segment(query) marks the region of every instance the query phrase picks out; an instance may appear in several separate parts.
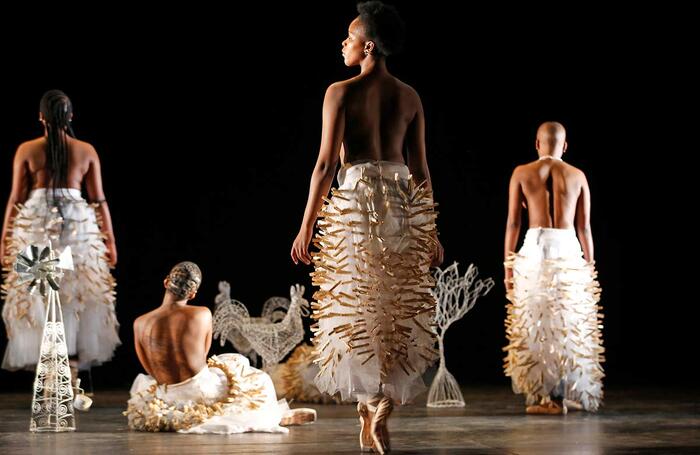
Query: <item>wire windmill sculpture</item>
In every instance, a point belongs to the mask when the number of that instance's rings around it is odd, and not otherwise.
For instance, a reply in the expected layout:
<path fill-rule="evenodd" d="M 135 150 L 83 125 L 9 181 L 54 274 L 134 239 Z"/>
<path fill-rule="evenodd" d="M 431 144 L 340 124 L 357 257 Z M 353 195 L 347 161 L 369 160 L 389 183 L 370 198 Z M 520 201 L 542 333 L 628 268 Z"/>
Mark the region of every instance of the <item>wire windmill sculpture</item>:
<path fill-rule="evenodd" d="M 18 254 L 13 268 L 19 276 L 19 283 L 29 283 L 29 292 L 33 294 L 37 289 L 46 300 L 45 321 L 33 388 L 32 410 L 29 429 L 33 432 L 55 432 L 72 431 L 76 429 L 74 416 L 73 397 L 67 347 L 59 294 L 59 284 L 64 270 L 73 270 L 73 263 L 70 247 L 66 247 L 58 258 L 55 253 L 50 244 L 42 249 L 34 245 L 27 246 L 24 251 Z"/>
<path fill-rule="evenodd" d="M 494 285 L 494 281 L 490 278 L 477 280 L 478 268 L 471 264 L 464 276 L 460 276 L 457 262 L 443 270 L 438 267 L 434 274 L 436 281 L 435 287 L 432 291 L 437 303 L 435 321 L 439 346 L 440 360 L 438 370 L 429 390 L 427 407 L 462 407 L 466 405 L 459 386 L 453 375 L 447 370 L 445 357 L 444 340 L 445 333 L 452 323 L 460 319 L 473 308 L 478 298 L 488 293 Z"/>
<path fill-rule="evenodd" d="M 309 316 L 309 303 L 303 296 L 305 288 L 299 284 L 290 287 L 290 296 L 291 300 L 283 297 L 272 297 L 266 301 L 260 317 L 251 317 L 246 306 L 242 303 L 230 297 L 230 284 L 223 280 L 219 284 L 219 293 L 215 299 L 216 307 L 213 317 L 214 338 L 219 338 L 222 347 L 227 340 L 231 342 L 238 352 L 250 358 L 252 363 L 256 363 L 258 354 L 262 357 L 264 369 L 277 363 L 303 340 L 305 334 L 301 316 Z"/>

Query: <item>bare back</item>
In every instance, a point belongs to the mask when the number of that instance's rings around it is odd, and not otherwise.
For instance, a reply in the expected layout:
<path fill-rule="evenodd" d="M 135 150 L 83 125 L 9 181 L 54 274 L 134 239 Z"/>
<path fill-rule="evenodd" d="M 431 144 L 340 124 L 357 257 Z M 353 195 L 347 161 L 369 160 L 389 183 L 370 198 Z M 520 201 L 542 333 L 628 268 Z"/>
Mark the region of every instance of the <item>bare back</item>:
<path fill-rule="evenodd" d="M 90 144 L 68 136 L 66 137 L 68 148 L 68 161 L 67 184 L 68 188 L 73 188 L 80 189 L 84 179 L 94 166 L 97 159 L 97 155 L 94 148 Z M 22 151 L 30 177 L 32 189 L 50 187 L 52 182 L 46 167 L 47 159 L 46 155 L 47 141 L 45 137 L 39 138 L 25 142 L 21 147 Z"/>
<path fill-rule="evenodd" d="M 519 167 L 516 172 L 527 208 L 530 228 L 540 227 L 566 229 L 573 228 L 579 199 L 586 184 L 585 177 L 582 171 L 562 161 L 547 159 L 533 162 Z"/>
<path fill-rule="evenodd" d="M 171 305 L 167 307 L 162 307 L 141 316 L 134 322 L 135 345 L 138 357 L 146 371 L 160 384 L 173 384 L 181 382 L 194 376 L 206 366 L 207 354 L 211 345 L 212 333 L 212 315 L 207 307 Z"/>
<path fill-rule="evenodd" d="M 105 241 L 108 251 L 110 266 L 114 267 L 117 262 L 117 253 L 110 214 L 103 190 L 100 161 L 98 155 L 93 146 L 88 143 L 66 136 L 68 161 L 65 187 L 79 189 L 84 181 L 88 201 L 99 203 L 96 209 L 101 219 L 100 229 L 105 236 Z M 13 163 L 12 189 L 7 202 L 0 241 L 0 258 L 5 257 L 5 243 L 9 235 L 10 222 L 16 211 L 16 205 L 23 203 L 29 198 L 31 189 L 48 188 L 53 187 L 47 164 L 47 140 L 45 136 L 22 143 L 17 149 Z"/>
<path fill-rule="evenodd" d="M 420 100 L 416 92 L 409 86 L 387 73 L 362 75 L 341 83 L 346 85 L 344 100 L 344 130 L 343 145 L 344 151 L 343 162 L 350 162 L 365 159 L 404 162 L 403 152 L 407 137 L 420 109 Z"/>
<path fill-rule="evenodd" d="M 425 133 L 425 118 L 420 98 L 414 89 L 392 76 L 384 67 L 384 59 L 372 61 L 363 67 L 361 74 L 351 79 L 331 84 L 326 91 L 323 108 L 323 124 L 321 142 L 318 158 L 312 174 L 307 202 L 300 230 L 293 244 L 290 255 L 296 264 L 299 260 L 310 265 L 311 259 L 308 249 L 315 222 L 324 198 L 328 194 L 339 159 L 344 164 L 361 160 L 384 161 L 406 164 L 415 182 L 425 185 L 428 190 L 433 190 L 426 156 Z M 441 261 L 442 246 L 436 241 L 435 265 Z"/>

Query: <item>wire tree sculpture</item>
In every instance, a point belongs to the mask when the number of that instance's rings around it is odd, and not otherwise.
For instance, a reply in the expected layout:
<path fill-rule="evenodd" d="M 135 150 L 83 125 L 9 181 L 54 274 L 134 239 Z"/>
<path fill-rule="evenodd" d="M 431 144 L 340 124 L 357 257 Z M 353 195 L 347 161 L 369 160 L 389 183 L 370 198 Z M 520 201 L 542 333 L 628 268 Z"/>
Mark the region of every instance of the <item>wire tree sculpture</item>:
<path fill-rule="evenodd" d="M 450 266 L 443 270 L 438 267 L 434 274 L 436 283 L 433 293 L 437 303 L 435 321 L 439 346 L 440 360 L 438 370 L 430 388 L 427 403 L 427 407 L 464 407 L 465 403 L 460 388 L 453 375 L 447 370 L 446 365 L 444 345 L 444 336 L 451 324 L 460 319 L 473 308 L 478 298 L 488 293 L 494 285 L 494 281 L 490 278 L 477 280 L 478 268 L 471 264 L 464 276 L 460 276 L 457 261 Z"/>

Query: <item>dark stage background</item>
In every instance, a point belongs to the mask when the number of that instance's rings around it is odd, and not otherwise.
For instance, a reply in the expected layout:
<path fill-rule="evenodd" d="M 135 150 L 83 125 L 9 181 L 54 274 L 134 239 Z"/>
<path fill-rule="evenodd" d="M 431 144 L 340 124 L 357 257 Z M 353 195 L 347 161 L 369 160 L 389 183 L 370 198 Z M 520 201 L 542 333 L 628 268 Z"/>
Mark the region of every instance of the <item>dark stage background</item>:
<path fill-rule="evenodd" d="M 78 137 L 95 145 L 102 160 L 104 184 L 114 223 L 119 255 L 117 312 L 123 344 L 112 362 L 92 369 L 96 388 L 128 387 L 140 368 L 133 349 L 132 322 L 136 316 L 161 304 L 163 278 L 174 263 L 189 259 L 201 265 L 205 279 L 195 303 L 213 308 L 218 280 L 230 280 L 233 294 L 256 314 L 267 297 L 287 294 L 290 284 L 302 282 L 311 298 L 310 267 L 293 266 L 288 253 L 302 217 L 311 172 L 319 147 L 323 93 L 331 82 L 353 76 L 358 70 L 343 67 L 340 51 L 348 23 L 355 17 L 354 2 L 238 5 L 233 13 L 211 10 L 170 9 L 166 11 L 92 11 L 94 22 L 41 15 L 37 20 L 62 32 L 46 33 L 32 25 L 32 32 L 14 36 L 5 64 L 0 130 L 0 201 L 9 195 L 13 153 L 20 142 L 42 134 L 37 118 L 39 98 L 46 89 L 61 88 L 72 98 L 75 110 L 74 126 Z M 672 113 L 671 104 L 691 102 L 673 53 L 680 51 L 650 25 L 654 11 L 601 9 L 591 4 L 567 12 L 557 9 L 483 10 L 450 2 L 397 2 L 410 32 L 405 52 L 389 61 L 390 70 L 419 91 L 426 111 L 429 164 L 440 209 L 439 228 L 448 263 L 477 264 L 483 277 L 493 276 L 498 286 L 447 333 L 447 364 L 461 384 L 508 383 L 502 372 L 505 306 L 502 278 L 502 252 L 509 176 L 515 165 L 536 158 L 534 134 L 541 121 L 555 119 L 567 126 L 569 150 L 564 159 L 586 171 L 592 192 L 592 224 L 604 307 L 607 385 L 690 383 L 686 358 L 691 354 L 693 286 L 676 275 L 688 268 L 669 256 L 686 234 L 678 216 L 689 207 L 672 201 L 692 186 L 677 159 L 687 130 Z M 0 371 L 3 390 L 30 390 L 33 373 L 12 373 Z M 229 351 L 214 341 L 214 352 Z"/>

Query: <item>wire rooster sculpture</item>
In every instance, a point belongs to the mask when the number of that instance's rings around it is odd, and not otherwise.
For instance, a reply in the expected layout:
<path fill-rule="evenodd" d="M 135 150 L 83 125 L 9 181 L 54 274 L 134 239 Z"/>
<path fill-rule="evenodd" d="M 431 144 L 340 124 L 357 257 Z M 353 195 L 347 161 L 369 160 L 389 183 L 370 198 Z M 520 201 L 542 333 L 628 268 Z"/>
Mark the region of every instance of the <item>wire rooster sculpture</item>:
<path fill-rule="evenodd" d="M 238 352 L 248 357 L 256 365 L 258 354 L 263 360 L 263 369 L 276 364 L 304 339 L 304 331 L 302 317 L 309 316 L 309 303 L 303 296 L 305 288 L 298 284 L 290 287 L 290 299 L 282 297 L 272 297 L 265 302 L 260 317 L 251 317 L 247 308 L 243 303 L 230 297 L 230 284 L 222 280 L 219 284 L 219 294 L 215 297 L 216 307 L 213 319 L 213 338 L 219 338 L 222 347 L 228 339 Z"/>

